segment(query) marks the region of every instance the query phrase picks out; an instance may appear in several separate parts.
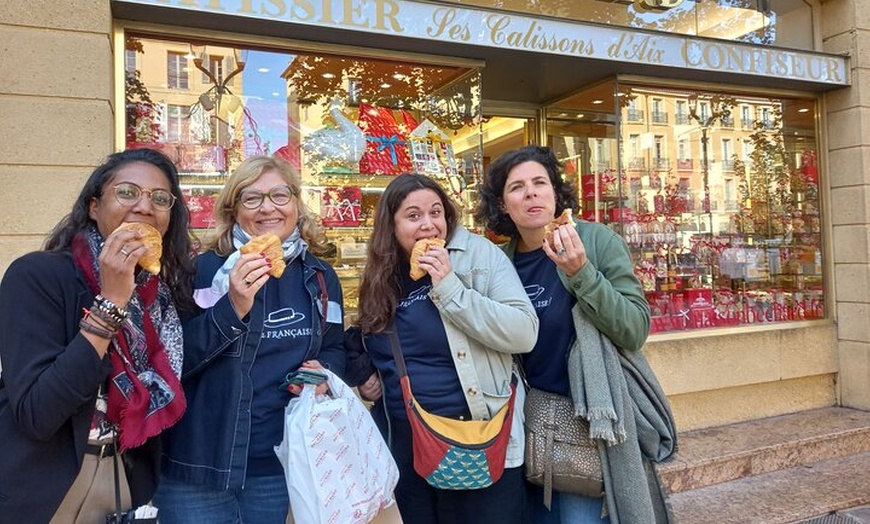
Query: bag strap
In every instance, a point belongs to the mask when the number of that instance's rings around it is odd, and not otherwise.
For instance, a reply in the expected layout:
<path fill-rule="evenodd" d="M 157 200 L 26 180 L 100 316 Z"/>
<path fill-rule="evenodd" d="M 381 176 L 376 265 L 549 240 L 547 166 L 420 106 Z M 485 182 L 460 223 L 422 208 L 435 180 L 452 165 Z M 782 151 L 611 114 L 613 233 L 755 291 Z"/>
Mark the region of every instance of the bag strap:
<path fill-rule="evenodd" d="M 405 362 L 403 356 L 399 339 L 394 324 L 389 327 L 389 337 L 393 356 L 397 366 L 398 373 L 400 378 L 408 376 Z"/>
<path fill-rule="evenodd" d="M 328 298 L 326 285 L 322 270 L 318 269 L 315 269 L 315 273 L 317 278 L 320 289 L 321 303 L 321 337 L 325 331 L 328 302 Z"/>
<path fill-rule="evenodd" d="M 115 522 L 120 523 L 122 518 L 121 499 L 118 458 L 117 437 L 115 430 L 113 430 L 113 446 L 115 447 L 113 455 L 114 477 L 115 512 Z"/>
<path fill-rule="evenodd" d="M 546 508 L 550 510 L 552 502 L 552 496 L 553 488 L 552 484 L 554 453 L 554 445 L 555 433 L 558 428 L 556 420 L 556 405 L 551 397 L 545 397 L 544 400 L 547 406 L 547 421 L 545 425 L 546 432 L 544 456 L 548 458 L 544 461 L 544 470 L 543 474 L 544 486 L 543 501 Z"/>

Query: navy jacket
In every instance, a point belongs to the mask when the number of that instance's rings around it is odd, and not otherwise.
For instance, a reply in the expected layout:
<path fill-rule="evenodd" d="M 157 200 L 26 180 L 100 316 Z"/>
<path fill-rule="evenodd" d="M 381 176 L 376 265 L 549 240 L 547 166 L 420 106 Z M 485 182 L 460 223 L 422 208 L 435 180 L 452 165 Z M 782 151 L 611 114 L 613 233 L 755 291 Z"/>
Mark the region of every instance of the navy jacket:
<path fill-rule="evenodd" d="M 262 289 L 255 298 L 252 309 L 244 321 L 239 320 L 227 294 L 211 307 L 183 320 L 185 345 L 183 384 L 188 402 L 187 410 L 181 421 L 165 434 L 163 453 L 163 473 L 168 477 L 184 482 L 209 486 L 218 489 L 230 489 L 243 487 L 246 474 L 251 415 L 252 389 L 250 369 L 256 356 L 266 313 Z M 344 374 L 346 356 L 343 349 L 342 296 L 339 280 L 330 265 L 306 252 L 302 259 L 303 277 L 311 305 L 312 331 L 311 344 L 305 359 L 316 359 L 339 376 Z M 207 288 L 226 258 L 207 251 L 197 258 L 197 274 L 194 288 Z M 329 307 L 339 316 L 328 315 L 325 323 L 317 271 L 324 276 Z M 276 284 L 283 285 L 286 279 L 282 278 Z"/>
<path fill-rule="evenodd" d="M 97 391 L 112 369 L 108 357 L 101 360 L 89 341 L 80 334 L 78 325 L 84 308 L 92 305 L 94 297 L 68 252 L 34 252 L 17 259 L 7 270 L 0 285 L 0 358 L 2 365 L 0 390 L 0 524 L 45 524 L 51 519 L 80 470 L 94 411 Z M 142 504 L 150 499 L 156 486 L 159 462 L 159 439 L 152 439 L 143 446 L 125 454 L 135 504 Z"/>

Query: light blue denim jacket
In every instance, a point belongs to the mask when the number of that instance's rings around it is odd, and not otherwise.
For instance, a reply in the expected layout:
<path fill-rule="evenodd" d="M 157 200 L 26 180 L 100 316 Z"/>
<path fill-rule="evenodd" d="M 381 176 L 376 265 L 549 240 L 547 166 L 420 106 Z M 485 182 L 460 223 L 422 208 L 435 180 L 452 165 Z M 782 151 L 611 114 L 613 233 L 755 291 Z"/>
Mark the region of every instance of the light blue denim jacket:
<path fill-rule="evenodd" d="M 531 351 L 537 341 L 539 322 L 534 309 L 512 263 L 501 249 L 485 238 L 471 233 L 462 226 L 458 226 L 446 245 L 453 270 L 431 290 L 430 297 L 438 309 L 446 331 L 454 362 L 471 414 L 475 420 L 484 420 L 493 416 L 509 398 L 513 359 L 512 355 Z M 519 467 L 523 462 L 524 443 L 523 416 L 525 393 L 521 383 L 517 389 L 513 423 L 505 467 Z"/>

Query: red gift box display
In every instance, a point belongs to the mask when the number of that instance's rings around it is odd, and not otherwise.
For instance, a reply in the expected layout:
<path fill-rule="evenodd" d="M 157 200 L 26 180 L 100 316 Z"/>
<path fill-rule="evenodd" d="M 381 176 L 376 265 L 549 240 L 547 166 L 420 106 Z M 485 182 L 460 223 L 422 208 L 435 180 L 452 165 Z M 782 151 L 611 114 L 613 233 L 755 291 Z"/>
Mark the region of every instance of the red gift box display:
<path fill-rule="evenodd" d="M 362 192 L 360 187 L 325 187 L 321 194 L 321 208 L 322 224 L 325 226 L 358 226 L 362 223 L 361 214 L 361 208 Z"/>
<path fill-rule="evenodd" d="M 195 228 L 211 228 L 215 226 L 215 221 L 213 213 L 216 195 L 194 195 L 190 194 L 190 190 L 185 190 L 183 193 L 185 203 L 189 212 L 190 227 Z"/>
<path fill-rule="evenodd" d="M 412 165 L 406 135 L 407 131 L 403 132 L 389 109 L 383 108 L 361 103 L 359 107 L 359 126 L 365 135 L 366 141 L 366 149 L 359 162 L 360 172 L 370 174 L 389 174 L 394 175 L 412 171 Z M 404 125 L 412 123 L 408 121 L 410 115 L 403 111 L 402 116 Z"/>

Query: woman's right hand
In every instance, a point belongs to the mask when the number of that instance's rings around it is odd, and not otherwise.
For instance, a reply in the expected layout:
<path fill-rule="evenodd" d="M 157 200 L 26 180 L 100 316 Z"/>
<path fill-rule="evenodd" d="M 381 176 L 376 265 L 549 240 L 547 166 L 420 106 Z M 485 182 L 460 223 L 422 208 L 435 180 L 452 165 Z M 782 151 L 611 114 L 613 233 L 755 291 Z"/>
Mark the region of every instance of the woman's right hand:
<path fill-rule="evenodd" d="M 229 297 L 239 319 L 244 319 L 251 310 L 255 296 L 259 289 L 267 283 L 271 266 L 266 258 L 259 253 L 248 253 L 240 256 L 229 275 Z"/>
<path fill-rule="evenodd" d="M 101 285 L 100 294 L 119 307 L 124 308 L 130 300 L 135 289 L 135 270 L 139 258 L 145 251 L 145 247 L 137 233 L 127 230 L 117 230 L 108 235 L 98 257 L 99 272 Z"/>
<path fill-rule="evenodd" d="M 377 373 L 373 373 L 364 384 L 358 386 L 358 390 L 361 397 L 365 400 L 375 402 L 382 396 L 381 382 Z"/>

